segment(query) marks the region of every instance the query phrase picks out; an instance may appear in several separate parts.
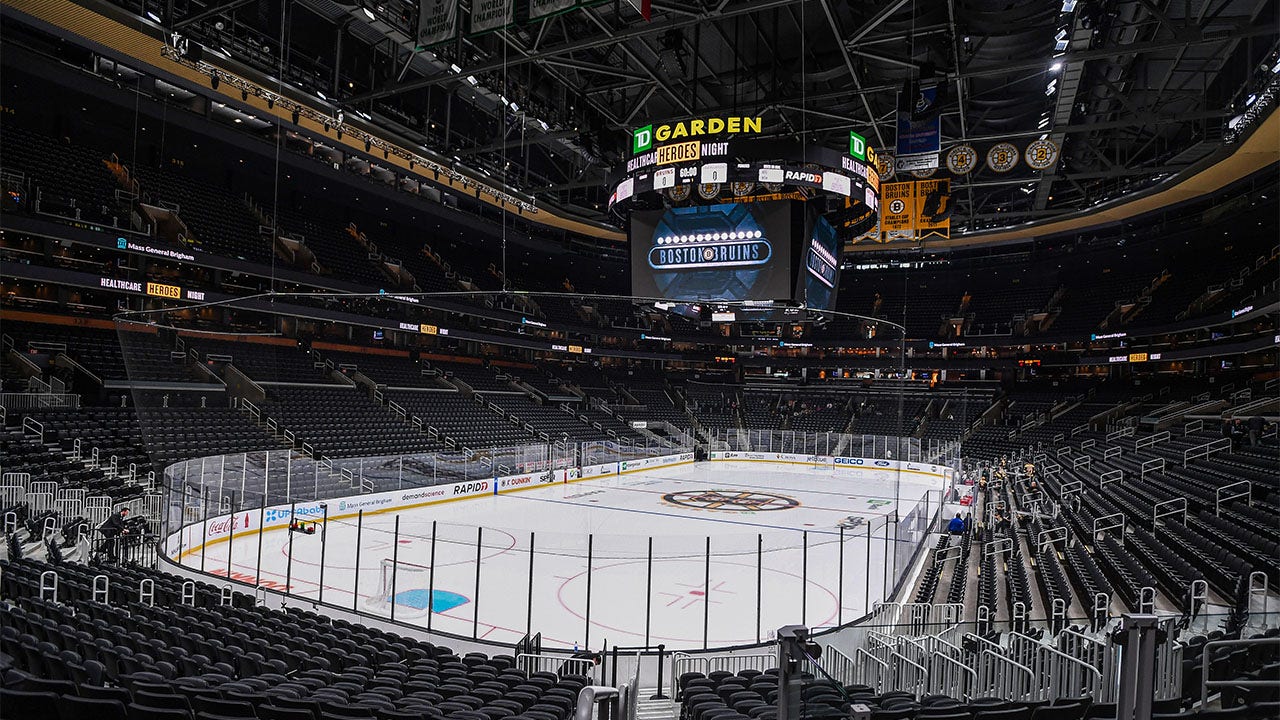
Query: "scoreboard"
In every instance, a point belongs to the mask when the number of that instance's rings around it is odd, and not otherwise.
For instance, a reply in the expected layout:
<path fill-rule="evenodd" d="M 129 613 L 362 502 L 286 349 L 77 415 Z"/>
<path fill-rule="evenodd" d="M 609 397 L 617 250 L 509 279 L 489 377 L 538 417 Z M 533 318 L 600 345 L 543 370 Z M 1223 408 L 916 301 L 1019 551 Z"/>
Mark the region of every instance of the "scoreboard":
<path fill-rule="evenodd" d="M 857 229 L 878 219 L 881 187 L 874 156 L 854 132 L 847 152 L 803 144 L 796 140 L 759 137 L 763 124 L 759 117 L 718 117 L 648 125 L 633 131 L 630 158 L 615 173 L 609 211 L 629 220 L 633 296 L 685 302 L 784 302 L 817 310 L 833 310 L 839 283 L 840 254 L 843 243 L 856 235 Z"/>

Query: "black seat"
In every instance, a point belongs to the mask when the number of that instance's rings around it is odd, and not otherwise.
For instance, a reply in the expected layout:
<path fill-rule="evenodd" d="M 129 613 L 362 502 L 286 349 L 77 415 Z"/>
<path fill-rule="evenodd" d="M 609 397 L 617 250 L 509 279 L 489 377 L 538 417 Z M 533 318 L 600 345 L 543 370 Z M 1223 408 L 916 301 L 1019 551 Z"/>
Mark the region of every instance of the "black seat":
<path fill-rule="evenodd" d="M 127 706 L 129 720 L 192 720 L 189 710 L 173 708 L 158 708 L 132 703 Z"/>
<path fill-rule="evenodd" d="M 51 718 L 56 719 L 61 717 L 57 701 L 58 696 L 51 692 L 29 692 L 13 690 L 0 689 L 0 706 L 3 710 L 6 717 L 21 718 Z"/>
<path fill-rule="evenodd" d="M 126 720 L 127 716 L 125 704 L 119 700 L 91 698 L 65 695 L 58 699 L 61 720 Z"/>
<path fill-rule="evenodd" d="M 1032 713 L 1032 720 L 1083 720 L 1088 709 L 1086 704 L 1070 704 L 1068 705 L 1054 705 L 1038 707 Z"/>

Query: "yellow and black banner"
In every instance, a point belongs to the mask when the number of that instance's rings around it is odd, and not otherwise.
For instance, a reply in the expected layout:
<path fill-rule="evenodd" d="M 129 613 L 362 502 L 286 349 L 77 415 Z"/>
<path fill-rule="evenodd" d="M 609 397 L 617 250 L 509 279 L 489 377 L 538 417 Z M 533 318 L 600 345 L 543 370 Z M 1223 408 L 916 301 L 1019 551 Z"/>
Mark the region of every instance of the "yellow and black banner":
<path fill-rule="evenodd" d="M 930 179 L 925 180 L 889 183 L 883 183 L 881 194 L 879 232 L 875 239 L 884 243 L 933 237 L 950 238 L 950 204 L 949 179 Z"/>
<path fill-rule="evenodd" d="M 949 179 L 916 180 L 916 218 L 915 229 L 917 238 L 925 238 L 934 236 L 950 238 L 950 205 L 951 201 Z"/>
<path fill-rule="evenodd" d="M 880 206 L 880 242 L 890 242 L 915 239 L 915 222 L 917 216 L 915 182 L 882 183 Z"/>

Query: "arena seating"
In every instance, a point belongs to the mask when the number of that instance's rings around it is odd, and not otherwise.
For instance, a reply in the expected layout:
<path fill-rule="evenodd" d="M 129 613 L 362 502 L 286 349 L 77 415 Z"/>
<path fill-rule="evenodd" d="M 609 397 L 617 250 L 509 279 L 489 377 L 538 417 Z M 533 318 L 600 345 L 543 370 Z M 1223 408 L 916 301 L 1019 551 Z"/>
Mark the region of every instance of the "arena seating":
<path fill-rule="evenodd" d="M 259 234 L 259 220 L 253 216 L 245 198 L 209 179 L 196 177 L 182 169 L 170 167 L 152 167 L 144 163 L 137 165 L 134 175 L 146 200 L 154 204 L 177 208 L 177 213 L 189 230 L 192 247 L 214 254 L 260 263 L 270 263 L 274 252 L 270 236 Z"/>
<path fill-rule="evenodd" d="M 40 212 L 117 227 L 128 226 L 128 211 L 116 199 L 114 193 L 116 183 L 105 163 L 107 155 L 76 144 L 65 138 L 56 138 L 6 122 L 0 149 L 4 159 L 2 167 L 6 172 L 19 173 L 30 181 L 25 208 L 34 213 L 38 201 Z"/>
<path fill-rule="evenodd" d="M 232 605 L 221 605 L 218 589 L 205 583 L 196 584 L 193 604 L 182 603 L 182 578 L 154 571 L 123 567 L 90 568 L 14 559 L 0 564 L 1 617 L 0 650 L 12 664 L 4 673 L 0 696 L 7 718 L 225 719 L 374 717 L 386 720 L 521 717 L 530 720 L 569 720 L 579 690 L 593 680 L 585 676 L 521 670 L 512 655 L 457 654 L 445 647 L 295 609 L 284 611 L 255 607 L 248 596 L 237 594 Z M 40 595 L 40 575 L 49 571 L 58 574 L 57 601 Z M 106 575 L 110 587 L 105 603 L 94 599 L 91 582 L 97 574 Z M 154 604 L 136 602 L 141 581 L 154 583 Z"/>
<path fill-rule="evenodd" d="M 334 386 L 326 387 L 273 386 L 261 406 L 262 411 L 309 444 L 321 455 L 329 457 L 348 457 L 389 455 L 424 452 L 440 448 L 440 444 L 367 398 L 355 386 Z"/>

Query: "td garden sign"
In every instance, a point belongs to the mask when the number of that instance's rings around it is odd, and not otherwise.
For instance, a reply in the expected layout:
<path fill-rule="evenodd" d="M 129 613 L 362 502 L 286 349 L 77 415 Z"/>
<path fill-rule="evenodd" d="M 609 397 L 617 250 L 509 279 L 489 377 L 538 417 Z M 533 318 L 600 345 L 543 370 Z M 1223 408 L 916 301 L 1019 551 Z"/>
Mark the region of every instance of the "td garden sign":
<path fill-rule="evenodd" d="M 666 143 L 673 140 L 728 134 L 761 133 L 762 127 L 762 118 L 756 117 L 731 116 L 722 118 L 716 117 L 645 126 L 633 131 L 632 144 L 632 155 L 644 153 L 654 148 L 654 143 Z"/>

